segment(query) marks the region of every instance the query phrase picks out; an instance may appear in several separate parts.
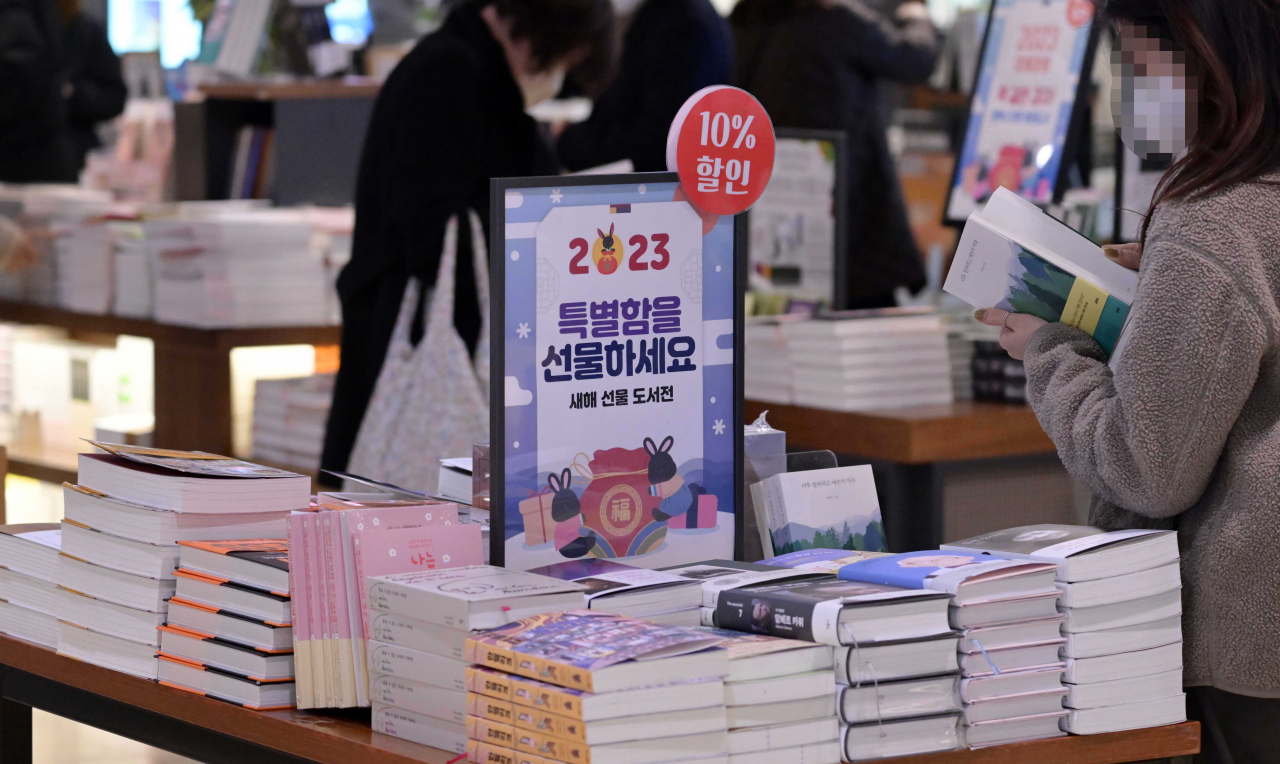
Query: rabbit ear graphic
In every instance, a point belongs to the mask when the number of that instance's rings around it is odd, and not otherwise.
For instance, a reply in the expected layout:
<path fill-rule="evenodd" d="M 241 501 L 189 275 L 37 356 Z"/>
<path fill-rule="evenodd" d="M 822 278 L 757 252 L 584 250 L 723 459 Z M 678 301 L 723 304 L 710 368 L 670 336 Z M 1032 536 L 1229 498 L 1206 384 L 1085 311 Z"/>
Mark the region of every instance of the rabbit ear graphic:
<path fill-rule="evenodd" d="M 672 447 L 674 443 L 674 438 L 671 436 L 667 436 L 662 442 L 658 450 L 659 452 L 664 453 L 669 451 Z"/>
<path fill-rule="evenodd" d="M 614 223 L 611 223 L 610 228 L 609 234 L 611 237 L 614 233 Z"/>
<path fill-rule="evenodd" d="M 561 477 L 561 491 L 570 488 L 572 481 L 572 474 L 569 468 L 563 470 Z"/>
<path fill-rule="evenodd" d="M 561 485 L 557 475 L 553 474 L 548 474 L 548 485 L 553 491 L 558 492 L 564 487 Z"/>
<path fill-rule="evenodd" d="M 602 230 L 598 228 L 597 230 L 598 236 L 603 239 L 606 235 Z"/>
<path fill-rule="evenodd" d="M 659 452 L 657 446 L 651 438 L 646 437 L 643 442 L 644 447 L 647 453 L 651 455 L 655 455 Z"/>

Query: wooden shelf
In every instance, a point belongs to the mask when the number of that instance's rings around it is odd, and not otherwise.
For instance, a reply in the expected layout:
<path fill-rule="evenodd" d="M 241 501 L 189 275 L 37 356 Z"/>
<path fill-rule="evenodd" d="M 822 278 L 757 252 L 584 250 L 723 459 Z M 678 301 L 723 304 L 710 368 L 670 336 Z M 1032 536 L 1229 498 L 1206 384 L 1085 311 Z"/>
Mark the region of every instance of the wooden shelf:
<path fill-rule="evenodd" d="M 207 98 L 228 100 L 271 101 L 311 99 L 356 98 L 370 98 L 376 96 L 381 86 L 376 80 L 360 77 L 349 77 L 339 80 L 305 80 L 279 83 L 249 82 L 222 83 L 201 85 L 198 91 Z"/>
<path fill-rule="evenodd" d="M 32 643 L 0 636 L 0 664 L 117 702 L 124 703 L 180 721 L 248 741 L 303 760 L 333 764 L 446 764 L 457 759 L 457 755 L 376 733 L 369 728 L 369 711 L 331 712 L 280 711 L 257 712 L 68 658 Z M 981 749 L 893 759 L 893 764 L 1116 764 L 1193 754 L 1199 752 L 1200 724 L 1191 722 L 1171 726 L 1095 736 L 1069 737 Z"/>
<path fill-rule="evenodd" d="M 10 444 L 7 448 L 8 454 L 8 473 L 57 484 L 64 482 L 77 482 L 78 460 L 76 454 L 68 451 L 58 452 L 49 450 L 37 451 L 22 448 Z"/>
<path fill-rule="evenodd" d="M 774 427 L 787 433 L 787 446 L 821 450 L 910 465 L 1049 453 L 1055 452 L 1055 446 L 1040 426 L 1029 406 L 970 402 L 939 406 L 930 406 L 851 413 L 746 401 L 746 422 L 751 422 L 763 411 L 768 410 L 768 421 Z"/>

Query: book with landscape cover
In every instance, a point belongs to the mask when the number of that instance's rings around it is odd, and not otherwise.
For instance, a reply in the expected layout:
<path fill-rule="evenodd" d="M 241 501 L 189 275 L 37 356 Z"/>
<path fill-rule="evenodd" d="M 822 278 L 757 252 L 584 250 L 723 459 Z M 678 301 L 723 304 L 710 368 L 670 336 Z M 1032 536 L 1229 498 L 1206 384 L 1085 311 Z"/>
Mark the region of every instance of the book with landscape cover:
<path fill-rule="evenodd" d="M 764 557 L 768 558 L 792 552 L 816 548 L 831 548 L 849 550 L 885 551 L 885 538 L 872 468 L 868 465 L 776 474 L 751 486 Z"/>
<path fill-rule="evenodd" d="M 996 190 L 982 211 L 969 216 L 943 289 L 978 308 L 994 307 L 1035 316 L 1051 322 L 1060 322 L 1079 328 L 1095 338 L 1108 355 L 1115 354 L 1137 290 L 1137 274 L 1105 258 L 1097 244 L 1046 214 L 1034 205 L 1004 188 Z"/>

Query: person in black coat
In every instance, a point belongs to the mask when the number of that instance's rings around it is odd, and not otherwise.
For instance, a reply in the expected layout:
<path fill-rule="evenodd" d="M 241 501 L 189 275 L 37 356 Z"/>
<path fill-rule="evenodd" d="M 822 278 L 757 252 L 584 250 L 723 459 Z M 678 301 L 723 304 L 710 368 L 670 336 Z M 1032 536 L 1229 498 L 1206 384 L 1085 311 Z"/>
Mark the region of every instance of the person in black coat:
<path fill-rule="evenodd" d="M 922 82 L 931 74 L 938 52 L 938 39 L 922 2 L 899 4 L 892 20 L 856 0 L 742 0 L 731 16 L 737 51 L 736 83 L 758 98 L 777 127 L 842 130 L 848 139 L 847 277 L 847 309 L 894 306 L 894 289 L 904 286 L 915 292 L 926 283 L 922 261 L 912 233 L 887 138 L 879 85 L 881 79 Z"/>
<path fill-rule="evenodd" d="M 558 156 L 566 168 L 576 171 L 630 158 L 637 172 L 666 171 L 665 148 L 669 126 L 688 97 L 706 86 L 729 83 L 732 72 L 732 38 L 728 25 L 707 0 L 644 0 L 634 12 L 626 32 L 617 77 L 607 90 L 596 100 L 589 120 L 567 127 L 557 141 Z"/>
<path fill-rule="evenodd" d="M 104 26 L 81 12 L 78 0 L 59 0 L 59 12 L 62 17 L 66 78 L 63 90 L 65 96 L 74 161 L 77 171 L 83 168 L 87 152 L 102 145 L 96 131 L 97 124 L 118 117 L 124 110 L 128 93 L 122 74 L 120 60 L 111 48 Z"/>
<path fill-rule="evenodd" d="M 357 181 L 352 258 L 337 280 L 343 313 L 342 355 L 321 458 L 323 469 L 344 470 L 382 365 L 409 277 L 418 277 L 428 288 L 434 284 L 448 218 L 460 216 L 458 252 L 472 251 L 466 210 L 474 210 L 488 229 L 491 178 L 552 174 L 558 169 L 525 108 L 558 93 L 566 70 L 600 41 L 607 41 L 613 18 L 609 0 L 470 0 L 452 9 L 440 30 L 423 39 L 392 72 L 378 95 L 368 128 Z M 459 257 L 454 324 L 472 352 L 477 344 L 481 319 L 470 257 Z M 418 341 L 423 327 L 415 327 L 413 341 Z"/>
<path fill-rule="evenodd" d="M 77 176 L 63 93 L 63 51 L 57 15 L 51 0 L 0 0 L 0 182 L 22 183 L 45 182 L 75 182 Z"/>

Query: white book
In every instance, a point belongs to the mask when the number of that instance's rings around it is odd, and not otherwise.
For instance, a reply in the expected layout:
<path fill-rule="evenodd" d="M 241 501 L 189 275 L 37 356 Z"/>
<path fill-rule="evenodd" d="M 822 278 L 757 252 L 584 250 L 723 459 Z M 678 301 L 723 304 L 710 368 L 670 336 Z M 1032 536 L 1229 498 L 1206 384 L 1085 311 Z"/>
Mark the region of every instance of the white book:
<path fill-rule="evenodd" d="M 268 592 L 249 589 L 225 583 L 220 583 L 179 570 L 176 580 L 175 596 L 185 601 L 235 613 L 279 625 L 288 625 L 292 623 L 291 603 L 290 598 Z"/>
<path fill-rule="evenodd" d="M 467 731 L 465 723 L 447 722 L 422 714 L 390 706 L 375 699 L 372 704 L 372 727 L 374 731 L 452 753 L 457 754 L 465 754 L 467 750 Z"/>
<path fill-rule="evenodd" d="M 949 621 L 952 627 L 960 630 L 1033 620 L 1058 614 L 1060 594 L 1057 590 L 1040 594 L 1032 594 L 1014 598 L 969 603 L 961 606 L 951 606 L 949 610 Z"/>
<path fill-rule="evenodd" d="M 530 573 L 578 583 L 586 587 L 586 601 L 589 609 L 607 613 L 651 620 L 650 615 L 698 607 L 703 599 L 699 582 L 669 571 L 644 569 L 605 559 L 585 558 L 580 560 L 571 560 L 531 569 Z"/>
<path fill-rule="evenodd" d="M 871 465 L 849 467 L 778 474 L 751 486 L 764 557 L 768 558 L 798 550 L 800 542 L 811 544 L 817 533 L 831 538 L 837 547 L 856 534 L 865 534 L 870 526 L 882 522 Z"/>
<path fill-rule="evenodd" d="M 465 660 L 465 644 L 470 632 L 453 629 L 390 613 L 370 612 L 369 635 L 371 640 L 409 648 L 426 653 L 461 661 Z"/>
<path fill-rule="evenodd" d="M 1066 619 L 1062 625 L 1062 633 L 1067 634 L 1107 630 L 1167 619 L 1182 614 L 1181 589 L 1175 589 L 1139 599 L 1100 606 L 1063 608 Z"/>
<path fill-rule="evenodd" d="M 62 524 L 62 552 L 67 555 L 90 563 L 135 575 L 156 579 L 172 579 L 177 566 L 179 548 L 175 545 L 158 545 L 134 540 L 102 532 L 64 520 Z"/>
<path fill-rule="evenodd" d="M 238 513 L 234 515 L 185 513 L 151 507 L 98 493 L 77 485 L 63 484 L 64 520 L 121 537 L 162 545 L 171 545 L 183 540 L 203 541 L 263 538 L 284 538 L 286 512 Z"/>
<path fill-rule="evenodd" d="M 654 738 L 700 734 L 711 732 L 724 732 L 727 728 L 726 713 L 723 704 L 661 713 L 634 714 L 608 719 L 597 719 L 585 725 L 584 742 L 593 746 Z M 522 713 L 517 705 L 515 713 Z"/>
<path fill-rule="evenodd" d="M 943 545 L 941 548 L 990 553 L 1002 557 L 1058 563 L 1058 580 L 1066 582 L 1085 581 L 1108 578 L 1166 565 L 1180 559 L 1176 533 L 1169 531 L 1133 530 L 1107 532 L 1087 526 L 1053 525 L 1047 524 L 1006 529 Z"/>
<path fill-rule="evenodd" d="M 442 626 L 462 630 L 495 628 L 509 622 L 538 614 L 584 608 L 584 586 L 534 574 L 483 565 L 458 568 L 421 571 L 368 578 L 366 583 L 370 608 L 378 611 L 399 613 Z"/>
<path fill-rule="evenodd" d="M 795 397 L 795 404 L 820 409 L 845 412 L 870 411 L 916 406 L 945 405 L 954 402 L 953 391 L 949 385 L 944 388 L 940 386 L 934 390 L 919 393 L 895 395 L 878 395 L 832 399 L 829 395 L 797 391 Z"/>
<path fill-rule="evenodd" d="M 970 628 L 962 631 L 959 649 L 964 652 L 972 652 L 981 648 L 990 649 L 1020 645 L 1024 646 L 1044 643 L 1058 639 L 1061 635 L 1060 626 L 1066 620 L 1066 615 L 1056 614 L 1027 621 L 991 626 Z"/>
<path fill-rule="evenodd" d="M 1180 642 L 1156 648 L 1091 658 L 1068 659 L 1063 681 L 1072 684 L 1084 684 L 1136 677 L 1164 672 L 1182 667 L 1183 646 Z"/>
<path fill-rule="evenodd" d="M 955 634 L 942 634 L 930 638 L 837 648 L 835 652 L 835 676 L 838 684 L 855 686 L 864 683 L 953 673 L 959 670 L 957 646 L 958 640 Z"/>
<path fill-rule="evenodd" d="M 964 705 L 964 723 L 970 725 L 992 721 L 1060 712 L 1063 706 L 1063 700 L 1069 691 L 1065 686 L 1033 693 L 1026 693 L 1004 697 L 986 698 Z"/>
<path fill-rule="evenodd" d="M 58 590 L 57 584 L 7 569 L 0 568 L 0 600 L 48 615 L 55 615 Z"/>
<path fill-rule="evenodd" d="M 47 647 L 56 648 L 58 641 L 59 623 L 55 616 L 32 610 L 7 602 L 0 601 L 0 633 L 39 644 Z"/>
<path fill-rule="evenodd" d="M 278 477 L 231 477 L 195 474 L 129 460 L 123 457 L 109 454 L 80 454 L 78 458 L 79 480 L 87 488 L 119 498 L 157 508 L 181 512 L 222 514 L 284 512 L 309 507 L 310 478 L 281 471 Z"/>
<path fill-rule="evenodd" d="M 964 727 L 964 741 L 971 748 L 975 748 L 1059 737 L 1066 735 L 1059 727 L 1059 723 L 1069 713 L 1065 710 L 1060 709 L 1052 712 L 979 722 Z"/>
<path fill-rule="evenodd" d="M 7 569 L 48 582 L 55 582 L 57 578 L 59 553 L 61 542 L 61 530 L 58 524 L 23 524 L 19 525 L 0 525 L 0 565 Z"/>
<path fill-rule="evenodd" d="M 466 693 L 392 676 L 381 676 L 370 684 L 370 696 L 374 701 L 448 722 L 466 724 L 467 704 Z"/>
<path fill-rule="evenodd" d="M 59 586 L 93 598 L 130 608 L 164 614 L 167 610 L 169 599 L 175 591 L 175 581 L 154 579 L 130 574 L 91 564 L 63 555 L 59 562 L 58 581 Z"/>
<path fill-rule="evenodd" d="M 859 687 L 842 685 L 838 694 L 837 709 L 842 723 L 855 724 L 885 720 L 953 713 L 962 710 L 957 690 L 958 675 L 946 675 L 942 676 L 866 684 Z"/>
<path fill-rule="evenodd" d="M 156 647 L 160 645 L 158 627 L 165 622 L 165 614 L 129 608 L 85 596 L 66 590 L 60 590 L 57 617 L 61 621 L 79 625 L 100 633 Z"/>
<path fill-rule="evenodd" d="M 1065 685 L 1068 692 L 1063 701 L 1065 707 L 1079 709 L 1091 709 L 1132 703 L 1175 695 L 1183 691 L 1183 672 L 1181 668 L 1158 673 L 1125 679 L 1120 679 L 1087 684 L 1077 684 Z"/>
<path fill-rule="evenodd" d="M 1058 587 L 1062 593 L 1058 603 L 1062 608 L 1092 607 L 1136 600 L 1181 588 L 1180 564 L 1175 562 L 1166 565 L 1110 578 L 1070 583 L 1059 583 Z"/>
<path fill-rule="evenodd" d="M 952 595 L 951 604 L 959 608 L 989 603 L 993 604 L 1054 593 L 1055 564 L 1028 561 L 995 559 L 974 552 L 959 552 L 919 551 L 875 557 L 859 561 L 839 568 L 839 579 L 944 592 Z"/>
<path fill-rule="evenodd" d="M 945 333 L 944 317 L 935 312 L 912 308 L 887 310 L 897 310 L 907 313 L 913 312 L 917 314 L 876 316 L 800 321 L 782 324 L 782 332 L 792 340 L 831 338 L 847 339 L 857 337 L 914 335 L 936 333 Z"/>
<path fill-rule="evenodd" d="M 1181 723 L 1186 721 L 1186 694 L 1179 693 L 1171 696 L 1122 705 L 1091 709 L 1073 709 L 1061 722 L 1061 727 L 1065 732 L 1082 735 L 1099 734 Z"/>
<path fill-rule="evenodd" d="M 659 613 L 654 613 L 638 616 L 653 623 L 666 626 L 697 627 L 701 625 L 701 607 L 693 607 Z"/>
<path fill-rule="evenodd" d="M 437 494 L 443 497 L 469 506 L 473 502 L 472 483 L 472 461 L 471 457 L 441 459 L 437 490 Z"/>
<path fill-rule="evenodd" d="M 1032 646 L 1014 646 L 974 651 L 960 654 L 959 661 L 964 675 L 970 677 L 1034 669 L 1060 667 L 1062 663 L 1059 657 L 1059 647 L 1066 641 L 1061 638 L 1044 644 Z"/>
<path fill-rule="evenodd" d="M 1065 669 L 1061 667 L 1008 673 L 985 677 L 961 679 L 959 687 L 961 700 L 966 703 L 972 703 L 984 699 L 1036 693 L 1056 689 L 1062 686 L 1062 679 Z"/>
<path fill-rule="evenodd" d="M 945 715 L 848 726 L 842 726 L 842 745 L 844 761 L 853 762 L 947 751 L 962 747 L 957 715 Z"/>
<path fill-rule="evenodd" d="M 825 670 L 788 676 L 725 683 L 725 706 L 735 706 L 765 704 L 798 700 L 829 695 L 835 691 L 835 683 L 833 673 L 829 670 Z"/>
<path fill-rule="evenodd" d="M 657 738 L 589 746 L 588 758 L 592 764 L 652 764 L 720 755 L 729 752 L 727 731 L 717 731 L 708 733 Z"/>
<path fill-rule="evenodd" d="M 368 668 L 376 683 L 378 677 L 384 675 L 461 692 L 467 692 L 466 668 L 470 665 L 466 662 L 386 643 L 371 641 L 368 645 Z"/>
<path fill-rule="evenodd" d="M 268 652 L 165 625 L 160 627 L 160 647 L 162 653 L 206 667 L 227 671 L 258 680 L 272 680 L 291 679 L 295 676 L 293 654 L 289 652 Z"/>
<path fill-rule="evenodd" d="M 713 560 L 683 566 L 664 568 L 663 571 L 701 582 L 702 594 L 701 605 L 705 608 L 715 608 L 720 592 L 754 584 L 791 579 L 810 578 L 815 575 L 815 571 L 777 568 L 752 563 L 718 560 Z"/>
<path fill-rule="evenodd" d="M 836 718 L 827 718 L 755 728 L 730 729 L 729 734 L 730 754 L 736 754 L 787 749 L 814 742 L 838 741 L 839 737 L 839 724 Z"/>
<path fill-rule="evenodd" d="M 1106 630 L 1066 634 L 1066 641 L 1061 648 L 1061 658 L 1091 658 L 1158 647 L 1182 641 L 1182 624 L 1180 615 L 1163 620 Z"/>
<path fill-rule="evenodd" d="M 728 641 L 722 644 L 729 654 L 729 674 L 724 681 L 737 683 L 819 672 L 829 673 L 834 664 L 833 650 L 831 646 L 759 635 L 717 630 L 716 633 L 726 637 Z"/>
<path fill-rule="evenodd" d="M 764 727 L 834 717 L 836 713 L 836 696 L 834 692 L 827 696 L 770 704 L 726 707 L 728 729 L 734 729 Z"/>
<path fill-rule="evenodd" d="M 838 740 L 820 742 L 812 742 L 802 745 L 783 749 L 746 753 L 730 754 L 729 759 L 730 764 L 777 764 L 780 760 L 794 764 L 838 764 L 841 760 L 841 746 Z"/>
<path fill-rule="evenodd" d="M 155 654 L 155 647 L 98 633 L 82 627 L 64 622 L 59 622 L 58 654 L 78 659 L 82 661 L 143 678 L 154 680 L 158 678 L 158 660 Z"/>
<path fill-rule="evenodd" d="M 288 626 L 280 626 L 234 614 L 223 613 L 214 609 L 188 603 L 175 598 L 169 602 L 167 621 L 169 625 L 266 651 L 279 651 L 291 649 L 293 645 L 292 628 Z"/>
<path fill-rule="evenodd" d="M 161 657 L 158 664 L 158 680 L 163 683 L 195 691 L 206 696 L 231 702 L 254 710 L 271 710 L 293 708 L 296 704 L 296 687 L 293 681 L 279 681 L 265 682 L 221 671 L 210 670 L 173 659 Z"/>

